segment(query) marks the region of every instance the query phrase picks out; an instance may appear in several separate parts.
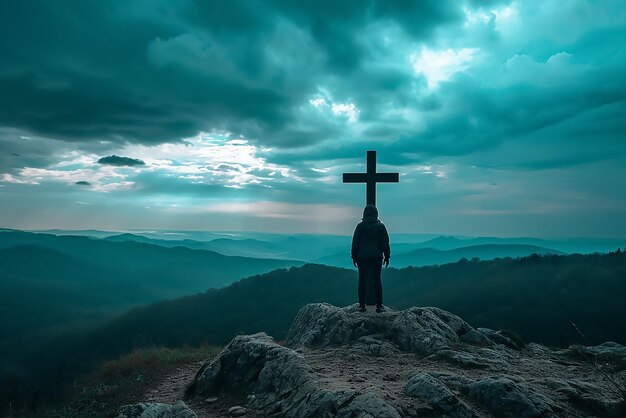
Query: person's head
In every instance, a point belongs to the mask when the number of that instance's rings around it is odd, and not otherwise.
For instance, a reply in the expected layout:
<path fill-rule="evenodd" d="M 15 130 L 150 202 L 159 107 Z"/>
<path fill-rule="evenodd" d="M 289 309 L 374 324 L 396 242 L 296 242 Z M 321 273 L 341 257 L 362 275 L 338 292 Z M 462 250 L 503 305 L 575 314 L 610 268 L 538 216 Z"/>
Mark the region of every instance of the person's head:
<path fill-rule="evenodd" d="M 369 217 L 377 219 L 378 217 L 378 211 L 375 205 L 369 204 L 364 208 L 363 214 L 363 218 Z"/>

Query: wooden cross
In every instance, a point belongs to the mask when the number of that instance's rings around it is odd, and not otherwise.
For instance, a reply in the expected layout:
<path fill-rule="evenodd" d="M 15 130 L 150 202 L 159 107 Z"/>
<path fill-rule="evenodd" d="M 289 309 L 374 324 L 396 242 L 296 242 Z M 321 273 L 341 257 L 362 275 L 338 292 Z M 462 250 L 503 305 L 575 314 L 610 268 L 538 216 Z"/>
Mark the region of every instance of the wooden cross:
<path fill-rule="evenodd" d="M 366 205 L 376 205 L 376 183 L 381 182 L 399 182 L 399 173 L 376 173 L 376 151 L 367 151 L 367 168 L 366 173 L 343 173 L 343 183 L 366 183 Z"/>

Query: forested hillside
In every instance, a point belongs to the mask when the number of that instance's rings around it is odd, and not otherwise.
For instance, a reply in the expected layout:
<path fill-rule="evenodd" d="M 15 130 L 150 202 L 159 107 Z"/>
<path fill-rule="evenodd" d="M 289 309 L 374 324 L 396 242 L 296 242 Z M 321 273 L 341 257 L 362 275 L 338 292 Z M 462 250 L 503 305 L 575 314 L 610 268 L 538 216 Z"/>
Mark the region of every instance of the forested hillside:
<path fill-rule="evenodd" d="M 490 261 L 462 261 L 439 266 L 385 270 L 383 275 L 385 304 L 392 308 L 402 309 L 412 306 L 436 306 L 454 312 L 477 326 L 511 330 L 527 341 L 536 341 L 551 345 L 566 345 L 574 343 L 594 344 L 606 341 L 626 342 L 626 306 L 622 302 L 626 294 L 626 255 L 620 252 L 605 255 L 533 256 L 516 259 L 507 258 Z M 225 344 L 234 334 L 265 331 L 278 338 L 283 338 L 297 310 L 306 303 L 324 301 L 340 306 L 356 302 L 356 271 L 310 264 L 299 268 L 284 269 L 240 281 L 225 288 L 137 309 L 119 318 L 91 336 L 88 342 L 88 351 L 94 352 L 106 343 L 106 347 L 116 353 L 147 344 L 168 345 L 195 344 L 204 341 L 217 344 Z M 572 322 L 585 334 L 584 341 Z"/>

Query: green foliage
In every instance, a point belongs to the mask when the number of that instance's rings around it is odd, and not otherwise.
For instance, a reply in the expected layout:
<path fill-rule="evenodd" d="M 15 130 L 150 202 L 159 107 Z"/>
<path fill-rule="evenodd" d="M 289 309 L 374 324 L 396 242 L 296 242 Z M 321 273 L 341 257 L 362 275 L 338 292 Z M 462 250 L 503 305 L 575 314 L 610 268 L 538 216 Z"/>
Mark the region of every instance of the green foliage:
<path fill-rule="evenodd" d="M 510 336 L 520 345 L 532 341 L 562 347 L 582 340 L 571 324 L 572 320 L 587 332 L 588 343 L 596 344 L 609 340 L 626 343 L 626 307 L 620 300 L 626 293 L 626 255 L 594 255 L 542 256 L 474 262 L 460 262 L 438 266 L 385 270 L 383 275 L 385 303 L 392 308 L 401 309 L 413 306 L 437 306 L 455 313 L 473 325 L 508 330 Z M 108 324 L 84 340 L 84 352 L 102 352 L 101 346 L 115 354 L 148 344 L 170 345 L 195 344 L 205 341 L 215 344 L 225 344 L 236 334 L 264 331 L 278 339 L 284 338 L 298 309 L 308 302 L 327 302 L 341 306 L 356 302 L 356 271 L 311 264 L 299 268 L 283 269 L 237 282 L 225 288 L 133 310 Z"/>
<path fill-rule="evenodd" d="M 621 301 L 626 294 L 626 255 L 533 256 L 517 259 L 506 258 L 489 261 L 455 263 L 438 266 L 385 270 L 383 275 L 385 303 L 394 308 L 401 309 L 413 306 L 437 306 L 455 313 L 474 325 L 507 330 L 517 342 L 532 341 L 558 346 L 579 342 L 581 338 L 570 324 L 572 320 L 586 331 L 588 343 L 596 344 L 609 340 L 626 343 L 626 306 Z M 293 318 L 300 307 L 307 303 L 323 301 L 338 305 L 354 303 L 356 299 L 356 273 L 350 270 L 310 264 L 299 268 L 283 269 L 237 282 L 228 287 L 131 311 L 93 335 L 90 349 L 112 340 L 121 343 L 115 349 L 124 351 L 126 344 L 142 345 L 152 343 L 177 345 L 208 340 L 217 344 L 224 344 L 237 333 L 265 331 L 277 338 L 284 338 Z"/>

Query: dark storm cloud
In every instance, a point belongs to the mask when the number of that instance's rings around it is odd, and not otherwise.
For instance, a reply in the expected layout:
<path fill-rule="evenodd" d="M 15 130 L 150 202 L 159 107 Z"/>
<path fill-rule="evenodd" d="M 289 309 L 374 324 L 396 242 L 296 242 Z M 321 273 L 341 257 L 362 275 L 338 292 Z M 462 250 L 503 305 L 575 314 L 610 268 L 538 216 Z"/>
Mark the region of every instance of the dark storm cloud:
<path fill-rule="evenodd" d="M 605 25 L 569 41 L 543 40 L 503 47 L 490 7 L 503 6 L 507 2 L 467 2 L 467 6 L 492 16 L 481 32 L 463 33 L 463 4 L 451 1 L 234 1 L 128 2 L 71 1 L 60 4 L 35 0 L 14 3 L 0 17 L 0 35 L 11 42 L 0 43 L 0 92 L 0 124 L 32 133 L 68 141 L 81 141 L 93 151 L 103 141 L 156 143 L 179 141 L 200 131 L 224 130 L 243 135 L 258 144 L 286 149 L 296 147 L 319 146 L 306 156 L 328 158 L 328 152 L 339 150 L 338 159 L 372 142 L 392 153 L 397 162 L 443 155 L 464 155 L 497 145 L 501 141 L 566 120 L 592 106 L 599 107 L 624 99 L 623 56 L 618 55 L 625 32 L 623 26 Z M 430 42 L 489 49 L 492 63 L 501 64 L 519 52 L 541 64 L 554 54 L 565 50 L 573 55 L 571 64 L 601 62 L 605 65 L 562 84 L 534 86 L 521 79 L 499 87 L 486 82 L 502 69 L 496 65 L 479 65 L 470 76 L 459 74 L 435 91 L 426 91 L 426 78 L 412 72 L 406 56 L 420 44 Z M 336 103 L 355 103 L 362 128 L 353 133 L 343 119 L 316 115 L 308 102 L 323 89 L 329 91 Z M 402 116 L 403 111 L 421 112 L 425 120 L 421 125 Z M 529 22 L 524 33 L 531 34 L 544 29 Z M 520 69 L 519 74 L 541 73 L 542 67 Z M 388 45 L 384 41 L 388 32 L 400 43 Z"/>
<path fill-rule="evenodd" d="M 139 159 L 114 155 L 109 156 L 100 158 L 97 162 L 100 164 L 116 166 L 138 166 L 145 165 L 145 162 Z"/>
<path fill-rule="evenodd" d="M 329 72 L 350 73 L 360 68 L 361 62 L 368 53 L 368 46 L 360 42 L 358 36 L 359 32 L 368 30 L 368 26 L 379 21 L 395 22 L 416 39 L 424 39 L 429 35 L 434 26 L 459 19 L 461 15 L 460 9 L 452 7 L 452 3 L 447 1 L 392 1 L 362 0 L 337 2 L 333 0 L 308 0 L 296 2 L 285 0 L 277 0 L 271 2 L 283 15 L 293 19 L 298 25 L 308 29 L 318 44 L 322 45 L 325 53 L 325 62 Z"/>
<path fill-rule="evenodd" d="M 58 149 L 59 141 L 47 140 L 43 138 L 29 136 L 26 132 L 14 129 L 0 127 L 0 171 L 5 172 L 13 172 L 18 169 L 25 167 L 44 167 L 50 165 L 58 160 L 54 154 Z"/>
<path fill-rule="evenodd" d="M 130 4 L 120 1 L 107 2 L 74 0 L 61 3 L 31 0 L 9 4 L 0 16 L 1 55 L 0 80 L 0 124 L 45 136 L 71 141 L 103 141 L 156 143 L 177 141 L 201 131 L 225 129 L 264 142 L 282 146 L 303 145 L 331 135 L 325 128 L 317 132 L 298 126 L 294 110 L 316 92 L 317 84 L 332 75 L 349 76 L 359 71 L 364 60 L 371 52 L 363 37 L 376 23 L 394 23 L 415 40 L 424 39 L 438 25 L 459 20 L 462 12 L 449 1 L 317 1 L 139 2 Z M 374 84 L 399 85 L 393 74 L 372 78 Z"/>

